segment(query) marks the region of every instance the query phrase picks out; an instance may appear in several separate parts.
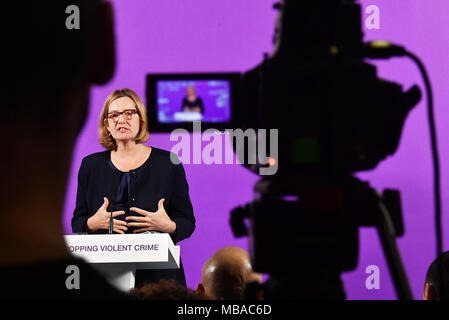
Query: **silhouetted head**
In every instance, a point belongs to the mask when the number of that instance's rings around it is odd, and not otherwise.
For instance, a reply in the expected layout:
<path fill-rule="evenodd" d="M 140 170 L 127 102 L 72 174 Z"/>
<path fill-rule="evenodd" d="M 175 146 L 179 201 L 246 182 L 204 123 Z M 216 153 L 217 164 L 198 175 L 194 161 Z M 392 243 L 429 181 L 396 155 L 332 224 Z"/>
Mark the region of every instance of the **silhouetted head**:
<path fill-rule="evenodd" d="M 433 261 L 429 268 L 427 272 L 424 286 L 423 297 L 424 300 L 443 300 L 449 299 L 449 250 Z M 442 275 L 440 272 L 439 264 L 442 263 Z"/>
<path fill-rule="evenodd" d="M 8 101 L 2 110 L 7 112 L 12 120 L 20 118 L 21 123 L 31 119 L 35 125 L 43 130 L 51 130 L 54 136 L 56 127 L 68 128 L 67 124 L 75 124 L 78 129 L 84 124 L 88 105 L 89 89 L 92 84 L 103 84 L 110 80 L 114 72 L 115 58 L 112 7 L 109 3 L 104 3 L 98 0 L 59 0 L 57 1 L 8 1 L 2 6 L 3 22 L 7 24 L 8 29 L 4 34 L 4 54 L 2 58 L 3 70 L 6 70 L 6 82 L 8 94 Z"/>
<path fill-rule="evenodd" d="M 9 168 L 0 174 L 4 182 L 0 188 L 0 198 L 4 204 L 0 217 L 0 232 L 3 244 L 7 238 L 14 246 L 0 258 L 2 264 L 22 263 L 58 257 L 68 254 L 62 236 L 61 215 L 74 144 L 79 133 L 85 122 L 89 103 L 89 96 L 91 85 L 108 83 L 114 72 L 115 54 L 113 14 L 111 4 L 97 0 L 59 0 L 55 1 L 5 1 L 2 5 L 3 40 L 2 72 L 7 94 L 2 97 L 2 113 L 4 121 L 0 127 L 0 135 L 4 137 L 4 149 L 9 154 L 0 160 L 1 168 Z"/>

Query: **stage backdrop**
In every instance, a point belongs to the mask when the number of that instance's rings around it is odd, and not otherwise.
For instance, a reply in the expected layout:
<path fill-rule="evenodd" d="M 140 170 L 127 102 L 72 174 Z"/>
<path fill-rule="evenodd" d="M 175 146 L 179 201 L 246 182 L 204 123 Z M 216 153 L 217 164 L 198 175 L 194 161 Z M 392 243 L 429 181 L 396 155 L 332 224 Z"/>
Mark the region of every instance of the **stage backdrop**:
<path fill-rule="evenodd" d="M 260 62 L 265 52 L 271 52 L 275 13 L 271 8 L 274 0 L 232 0 L 222 1 L 200 0 L 169 0 L 159 1 L 131 0 L 114 2 L 117 49 L 117 67 L 113 80 L 106 85 L 92 89 L 89 116 L 77 142 L 74 152 L 63 217 L 66 234 L 71 233 L 70 221 L 75 205 L 77 174 L 82 158 L 92 153 L 103 150 L 97 141 L 97 129 L 99 113 L 106 98 L 114 89 L 129 87 L 136 91 L 145 102 L 145 74 L 153 72 L 227 72 L 248 70 Z M 402 194 L 406 235 L 398 241 L 415 298 L 421 299 L 423 283 L 427 267 L 435 257 L 434 210 L 432 188 L 432 173 L 426 105 L 423 100 L 407 118 L 398 152 L 379 165 L 374 171 L 359 175 L 378 188 L 399 188 Z M 431 4 L 424 0 L 364 0 L 362 6 L 377 5 L 380 10 L 380 29 L 366 30 L 365 39 L 388 39 L 405 46 L 422 58 L 428 70 L 433 86 L 441 161 L 443 208 L 445 215 L 445 249 L 449 250 L 449 171 L 449 24 L 448 20 L 449 4 L 448 0 L 433 0 Z M 230 210 L 253 199 L 252 188 L 258 177 L 238 165 L 191 165 L 184 165 L 197 221 L 197 227 L 192 237 L 180 243 L 188 286 L 194 288 L 200 280 L 201 265 L 216 250 L 228 244 L 248 248 L 246 239 L 234 239 L 228 222 Z M 343 275 L 348 299 L 396 299 L 395 293 L 377 234 L 372 228 L 361 229 L 358 269 Z M 424 88 L 422 79 L 415 65 L 409 59 L 394 59 L 377 63 L 379 76 L 401 83 L 407 88 L 416 83 Z M 368 290 L 365 285 L 366 269 L 370 265 L 377 265 L 380 271 L 380 289 Z M 168 134 L 151 134 L 149 145 L 169 150 L 175 142 L 170 142 Z M 286 265 L 286 271 L 297 277 L 292 266 Z"/>

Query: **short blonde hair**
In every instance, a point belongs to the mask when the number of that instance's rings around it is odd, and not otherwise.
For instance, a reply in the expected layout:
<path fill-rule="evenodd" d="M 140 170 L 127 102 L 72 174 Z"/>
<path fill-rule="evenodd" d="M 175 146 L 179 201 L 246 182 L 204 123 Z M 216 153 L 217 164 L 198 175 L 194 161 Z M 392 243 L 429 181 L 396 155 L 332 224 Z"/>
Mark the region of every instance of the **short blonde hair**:
<path fill-rule="evenodd" d="M 99 142 L 104 148 L 109 149 L 116 150 L 117 146 L 114 138 L 110 134 L 105 125 L 105 121 L 108 121 L 107 114 L 108 116 L 109 108 L 110 104 L 115 100 L 122 97 L 128 97 L 134 101 L 138 115 L 139 115 L 140 123 L 139 131 L 137 135 L 135 140 L 136 144 L 145 142 L 149 139 L 148 122 L 147 116 L 146 109 L 143 103 L 137 94 L 133 90 L 126 88 L 123 89 L 115 90 L 108 96 L 105 102 L 100 115 L 99 128 Z"/>

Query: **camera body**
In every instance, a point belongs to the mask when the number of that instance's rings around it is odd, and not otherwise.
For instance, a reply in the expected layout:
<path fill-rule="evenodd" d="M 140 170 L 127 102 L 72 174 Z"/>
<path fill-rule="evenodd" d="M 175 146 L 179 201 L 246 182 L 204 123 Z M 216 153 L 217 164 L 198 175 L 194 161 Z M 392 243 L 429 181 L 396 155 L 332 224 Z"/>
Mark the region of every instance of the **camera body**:
<path fill-rule="evenodd" d="M 321 2 L 285 1 L 280 10 L 275 49 L 273 55 L 242 76 L 242 107 L 236 117 L 236 126 L 246 128 L 276 128 L 279 132 L 279 168 L 277 174 L 262 178 L 282 181 L 287 184 L 310 186 L 315 184 L 334 183 L 354 172 L 372 169 L 381 161 L 396 151 L 406 115 L 420 99 L 419 90 L 415 87 L 405 93 L 400 85 L 378 78 L 375 67 L 363 61 L 363 50 L 360 6 L 351 2 L 337 0 Z M 257 168 L 247 166 L 255 172 Z"/>
<path fill-rule="evenodd" d="M 298 297 L 302 291 L 320 298 L 326 291 L 329 298 L 345 298 L 340 276 L 341 272 L 355 269 L 358 257 L 358 226 L 377 226 L 386 239 L 384 249 L 393 243 L 388 237 L 403 234 L 399 194 L 381 197 L 367 185 L 352 177 L 353 173 L 374 168 L 383 160 L 397 150 L 405 119 L 410 111 L 420 101 L 420 90 L 415 86 L 405 92 L 399 84 L 377 78 L 376 67 L 363 61 L 366 54 L 361 25 L 361 7 L 352 0 L 332 0 L 310 1 L 285 0 L 275 5 L 279 11 L 274 39 L 274 52 L 253 69 L 243 74 L 213 74 L 150 76 L 147 87 L 148 104 L 153 113 L 150 117 L 153 131 L 166 131 L 170 126 L 158 123 L 157 110 L 164 110 L 167 97 L 160 97 L 157 88 L 159 80 L 177 80 L 167 85 L 173 91 L 193 85 L 206 88 L 205 94 L 219 96 L 214 101 L 225 101 L 220 107 L 217 103 L 213 108 L 227 107 L 231 117 L 215 121 L 205 121 L 201 123 L 203 128 L 277 130 L 277 135 L 258 135 L 244 140 L 246 145 L 231 140 L 241 164 L 256 174 L 260 174 L 260 169 L 276 163 L 277 169 L 274 174 L 262 175 L 255 188 L 258 198 L 245 206 L 234 209 L 231 213 L 231 226 L 236 237 L 249 235 L 251 257 L 256 271 L 270 274 L 272 281 L 267 288 L 273 297 Z M 315 277 L 293 282 L 284 263 L 288 260 L 295 272 L 312 273 Z M 259 157 L 273 146 L 276 151 L 276 158 Z M 171 126 L 189 129 L 190 123 L 172 123 Z M 381 206 L 388 207 L 391 213 L 380 210 Z M 247 228 L 243 222 L 246 218 L 251 225 Z M 393 247 L 391 256 L 398 255 Z M 391 225 L 396 229 L 385 231 Z M 219 80 L 220 89 L 214 88 Z M 258 159 L 253 164 L 249 159 Z M 262 144 L 258 139 L 265 139 Z"/>

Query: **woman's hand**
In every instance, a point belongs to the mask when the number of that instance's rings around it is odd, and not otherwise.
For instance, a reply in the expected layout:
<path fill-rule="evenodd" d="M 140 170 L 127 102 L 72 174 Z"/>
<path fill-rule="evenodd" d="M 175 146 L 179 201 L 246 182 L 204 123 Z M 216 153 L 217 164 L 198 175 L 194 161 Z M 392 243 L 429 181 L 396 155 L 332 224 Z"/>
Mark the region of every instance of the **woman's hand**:
<path fill-rule="evenodd" d="M 100 229 L 109 229 L 109 224 L 111 213 L 107 212 L 107 208 L 109 203 L 108 199 L 105 196 L 103 205 L 98 209 L 96 213 L 87 220 L 87 227 L 90 232 L 94 232 Z M 123 234 L 128 230 L 126 226 L 128 224 L 124 221 L 113 219 L 114 226 L 113 227 L 113 231 Z M 125 214 L 125 211 L 121 210 L 122 211 L 116 211 L 112 212 L 113 217 L 119 216 Z"/>
<path fill-rule="evenodd" d="M 167 214 L 164 208 L 163 204 L 166 199 L 161 199 L 158 203 L 158 210 L 155 212 L 151 212 L 135 207 L 131 207 L 129 210 L 138 213 L 143 217 L 137 216 L 130 216 L 126 217 L 126 221 L 136 221 L 134 222 L 128 222 L 127 225 L 139 228 L 133 231 L 136 233 L 146 231 L 151 231 L 151 230 L 169 233 L 171 234 L 175 232 L 176 228 L 176 223 L 171 220 Z"/>

